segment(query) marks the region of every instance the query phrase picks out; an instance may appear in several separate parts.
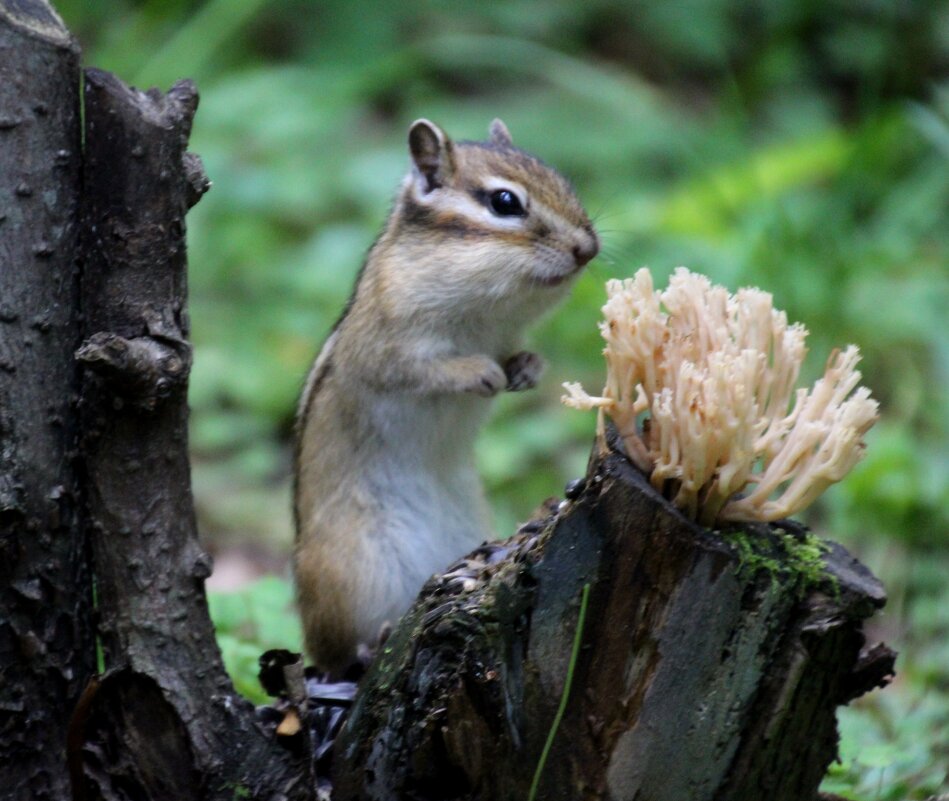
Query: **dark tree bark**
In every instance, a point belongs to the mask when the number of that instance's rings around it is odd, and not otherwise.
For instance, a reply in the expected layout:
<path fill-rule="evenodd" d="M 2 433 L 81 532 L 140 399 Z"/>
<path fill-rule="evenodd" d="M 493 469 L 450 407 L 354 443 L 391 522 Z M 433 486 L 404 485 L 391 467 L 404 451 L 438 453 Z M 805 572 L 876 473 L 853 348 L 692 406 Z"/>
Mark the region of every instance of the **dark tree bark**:
<path fill-rule="evenodd" d="M 203 591 L 211 563 L 197 544 L 188 467 L 186 385 L 190 361 L 185 304 L 184 214 L 208 186 L 198 159 L 184 151 L 198 97 L 189 82 L 179 84 L 167 95 L 135 92 L 105 73 L 90 71 L 86 77 L 85 152 L 80 124 L 81 78 L 78 48 L 46 0 L 0 0 L 0 595 L 3 611 L 0 621 L 0 798 L 18 799 L 115 798 L 167 799 L 312 798 L 309 760 L 291 756 L 259 722 L 252 706 L 235 693 L 220 661 Z M 97 636 L 108 671 L 95 679 Z M 77 412 L 80 379 L 77 358 L 88 367 Z M 98 605 L 97 628 L 93 628 L 93 584 Z"/>
<path fill-rule="evenodd" d="M 539 780 L 537 799 L 636 799 L 640 801 L 804 801 L 817 797 L 818 786 L 836 752 L 835 708 L 880 683 L 893 667 L 893 654 L 885 648 L 863 653 L 861 624 L 886 599 L 877 580 L 837 545 L 826 556 L 827 578 L 818 583 L 781 563 L 783 537 L 767 526 L 750 526 L 743 541 L 754 546 L 760 570 L 742 562 L 729 538 L 693 525 L 672 508 L 620 454 L 612 453 L 592 460 L 584 493 L 538 532 L 522 533 L 501 561 L 474 559 L 430 584 L 368 674 L 336 748 L 335 801 L 362 799 L 526 799 L 564 691 L 572 654 L 576 656 L 567 705 Z M 579 651 L 572 650 L 585 584 L 589 589 Z"/>
<path fill-rule="evenodd" d="M 179 82 L 166 94 L 131 90 L 110 74 L 88 69 L 85 78 L 86 147 L 84 165 L 82 304 L 87 338 L 76 356 L 88 367 L 81 400 L 90 528 L 99 612 L 99 634 L 108 672 L 90 691 L 73 727 L 81 732 L 85 777 L 80 786 L 85 798 L 230 799 L 236 797 L 304 799 L 311 797 L 305 761 L 295 760 L 258 724 L 252 706 L 236 694 L 220 660 L 203 588 L 212 565 L 197 541 L 188 462 L 186 385 L 191 360 L 186 307 L 185 212 L 209 186 L 197 159 L 185 150 L 198 97 L 190 81 Z"/>
<path fill-rule="evenodd" d="M 62 799 L 68 792 L 65 723 L 95 666 L 95 647 L 91 622 L 91 584 L 85 552 L 75 457 L 77 426 L 75 403 L 76 371 L 73 355 L 80 336 L 76 255 L 81 147 L 78 47 L 47 3 L 0 0 L 0 611 L 0 797 L 16 799 Z"/>

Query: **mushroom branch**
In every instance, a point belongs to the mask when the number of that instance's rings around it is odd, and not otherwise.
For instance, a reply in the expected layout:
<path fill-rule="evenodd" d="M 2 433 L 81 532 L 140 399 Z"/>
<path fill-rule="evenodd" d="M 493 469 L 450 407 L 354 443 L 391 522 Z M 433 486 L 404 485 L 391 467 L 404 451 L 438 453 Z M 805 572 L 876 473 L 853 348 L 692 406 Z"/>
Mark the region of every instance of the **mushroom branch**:
<path fill-rule="evenodd" d="M 811 504 L 829 485 L 844 478 L 864 454 L 863 437 L 878 417 L 878 405 L 859 381 L 859 348 L 852 345 L 829 356 L 823 377 L 810 389 L 794 389 L 806 351 L 807 329 L 799 323 L 789 324 L 785 312 L 773 308 L 771 295 L 757 288 L 743 288 L 734 294 L 681 267 L 675 271 L 666 290 L 655 292 L 650 271 L 641 268 L 633 279 L 609 281 L 600 330 L 606 342 L 607 381 L 601 396 L 591 396 L 577 383 L 565 383 L 564 403 L 577 409 L 600 409 L 599 429 L 602 435 L 605 413 L 615 423 L 630 460 L 650 478 L 651 483 L 689 517 L 709 526 L 716 522 L 772 521 L 793 515 Z"/>

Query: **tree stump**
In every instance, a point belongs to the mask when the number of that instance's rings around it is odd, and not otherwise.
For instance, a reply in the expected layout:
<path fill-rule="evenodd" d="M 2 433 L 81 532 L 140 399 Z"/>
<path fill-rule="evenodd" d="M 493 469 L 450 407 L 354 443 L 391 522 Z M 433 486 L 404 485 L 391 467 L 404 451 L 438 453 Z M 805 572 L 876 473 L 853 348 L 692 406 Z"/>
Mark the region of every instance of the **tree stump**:
<path fill-rule="evenodd" d="M 839 545 L 828 546 L 822 571 L 796 569 L 790 557 L 804 533 L 796 525 L 753 525 L 733 534 L 704 530 L 682 517 L 619 452 L 611 451 L 592 458 L 583 491 L 538 529 L 521 532 L 501 554 L 487 549 L 429 584 L 368 673 L 336 748 L 335 801 L 363 799 L 528 799 L 535 781 L 536 799 L 626 799 L 644 801 L 799 801 L 816 798 L 819 784 L 837 751 L 835 708 L 882 682 L 892 669 L 893 653 L 884 648 L 865 652 L 862 622 L 886 601 L 881 584 Z M 550 737 L 549 752 L 540 772 L 536 769 Z M 567 698 L 558 727 L 552 732 L 563 698 Z"/>

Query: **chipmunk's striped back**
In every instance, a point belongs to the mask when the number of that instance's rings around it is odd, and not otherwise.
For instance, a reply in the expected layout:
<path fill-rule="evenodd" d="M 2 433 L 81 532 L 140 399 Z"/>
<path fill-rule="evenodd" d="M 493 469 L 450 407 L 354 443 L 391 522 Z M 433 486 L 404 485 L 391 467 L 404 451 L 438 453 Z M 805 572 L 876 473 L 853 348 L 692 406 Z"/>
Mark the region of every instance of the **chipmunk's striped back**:
<path fill-rule="evenodd" d="M 297 530 L 295 570 L 308 650 L 319 666 L 337 674 L 355 659 L 357 643 L 372 643 L 384 621 L 396 622 L 428 577 L 491 536 L 482 490 L 473 463 L 473 440 L 493 394 L 533 387 L 543 366 L 539 356 L 518 349 L 524 327 L 563 296 L 570 280 L 598 252 L 597 236 L 569 183 L 551 167 L 514 146 L 504 125 L 495 120 L 488 142 L 452 142 L 436 125 L 421 119 L 410 130 L 409 147 L 413 162 L 385 228 L 370 251 L 349 303 L 311 369 L 298 410 L 294 502 Z"/>

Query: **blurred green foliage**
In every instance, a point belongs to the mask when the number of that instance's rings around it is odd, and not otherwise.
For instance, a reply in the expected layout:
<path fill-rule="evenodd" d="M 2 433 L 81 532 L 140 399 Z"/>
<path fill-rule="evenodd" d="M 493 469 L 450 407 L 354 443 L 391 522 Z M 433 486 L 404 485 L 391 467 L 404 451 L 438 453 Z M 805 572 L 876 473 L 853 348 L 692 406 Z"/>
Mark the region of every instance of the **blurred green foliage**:
<path fill-rule="evenodd" d="M 292 607 L 292 591 L 290 583 L 276 576 L 267 576 L 256 581 L 244 592 L 214 593 L 209 594 L 209 609 L 218 631 L 218 642 L 225 662 L 239 692 L 259 702 L 266 701 L 266 696 L 257 680 L 259 665 L 258 660 L 262 652 L 269 649 L 287 649 L 300 652 L 303 646 L 300 628 L 295 616 L 287 611 Z"/>
<path fill-rule="evenodd" d="M 902 653 L 899 684 L 860 702 L 843 717 L 843 761 L 828 781 L 836 792 L 863 798 L 921 798 L 945 784 L 947 756 L 938 739 L 949 723 L 949 589 L 949 467 L 946 456 L 949 396 L 949 14 L 943 2 L 707 0 L 677 2 L 594 0 L 369 3 L 364 0 L 113 0 L 107 3 L 59 0 L 56 5 L 85 46 L 86 60 L 145 88 L 192 76 L 203 93 L 192 139 L 215 186 L 189 216 L 192 317 L 196 356 L 192 382 L 194 481 L 202 529 L 217 545 L 246 539 L 290 548 L 288 439 L 295 400 L 311 358 L 339 312 L 406 167 L 405 130 L 416 116 L 432 117 L 457 138 L 482 138 L 492 117 L 503 117 L 519 145 L 544 157 L 572 178 L 603 236 L 604 252 L 580 279 L 570 299 L 540 326 L 532 339 L 551 365 L 538 392 L 502 398 L 477 451 L 502 534 L 584 469 L 594 418 L 559 407 L 560 381 L 579 380 L 592 389 L 603 380 L 597 324 L 605 280 L 650 265 L 659 284 L 680 263 L 730 287 L 757 284 L 811 331 L 808 380 L 818 373 L 831 349 L 854 341 L 862 348 L 864 379 L 882 404 L 883 419 L 871 433 L 866 460 L 809 515 L 817 531 L 842 538 L 870 559 L 893 595 L 881 631 Z M 265 581 L 237 599 L 213 601 L 223 648 L 245 691 L 252 692 L 249 670 L 263 642 L 293 642 L 283 609 L 290 595 L 285 582 Z"/>

